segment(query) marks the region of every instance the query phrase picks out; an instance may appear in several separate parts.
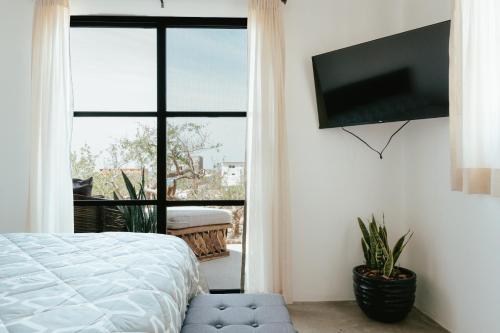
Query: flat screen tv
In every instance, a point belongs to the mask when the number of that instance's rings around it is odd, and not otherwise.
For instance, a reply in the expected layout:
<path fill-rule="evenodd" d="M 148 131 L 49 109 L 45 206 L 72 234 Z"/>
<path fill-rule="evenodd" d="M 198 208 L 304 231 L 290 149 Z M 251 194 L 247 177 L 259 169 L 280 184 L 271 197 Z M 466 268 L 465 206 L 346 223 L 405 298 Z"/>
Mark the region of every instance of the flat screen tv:
<path fill-rule="evenodd" d="M 319 55 L 313 57 L 313 66 L 320 128 L 326 128 L 440 117 L 445 117 L 449 115 L 448 87 L 449 59 L 448 50 L 450 30 L 450 21 L 447 21 Z"/>

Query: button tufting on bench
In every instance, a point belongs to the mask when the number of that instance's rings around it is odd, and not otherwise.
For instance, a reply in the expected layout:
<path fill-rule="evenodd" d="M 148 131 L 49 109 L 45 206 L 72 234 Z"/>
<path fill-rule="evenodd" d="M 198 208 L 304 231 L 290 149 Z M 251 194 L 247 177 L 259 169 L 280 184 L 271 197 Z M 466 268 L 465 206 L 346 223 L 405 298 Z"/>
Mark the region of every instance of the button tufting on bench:
<path fill-rule="evenodd" d="M 250 332 L 267 333 L 296 333 L 283 299 L 281 295 L 263 294 L 227 294 L 225 295 L 201 295 L 194 298 L 191 302 L 187 313 L 185 319 L 181 333 L 214 333 L 219 330 L 225 333 L 246 333 Z"/>

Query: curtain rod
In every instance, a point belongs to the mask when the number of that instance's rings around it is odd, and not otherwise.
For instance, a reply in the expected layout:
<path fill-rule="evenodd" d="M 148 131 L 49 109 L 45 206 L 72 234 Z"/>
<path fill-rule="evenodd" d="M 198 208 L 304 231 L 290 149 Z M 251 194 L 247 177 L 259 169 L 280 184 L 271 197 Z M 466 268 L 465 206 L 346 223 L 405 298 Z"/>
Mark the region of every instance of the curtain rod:
<path fill-rule="evenodd" d="M 164 0 L 160 0 L 161 4 L 161 8 L 164 8 Z M 288 0 L 281 0 L 286 6 L 287 1 Z"/>

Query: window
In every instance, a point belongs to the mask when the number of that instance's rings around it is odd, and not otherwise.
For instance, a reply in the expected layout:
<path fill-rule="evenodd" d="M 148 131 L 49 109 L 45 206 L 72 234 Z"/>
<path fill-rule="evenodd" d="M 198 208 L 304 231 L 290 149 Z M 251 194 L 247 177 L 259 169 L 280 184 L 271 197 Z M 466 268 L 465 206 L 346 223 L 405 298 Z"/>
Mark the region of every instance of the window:
<path fill-rule="evenodd" d="M 242 175 L 244 171 L 245 149 L 245 137 L 246 125 L 245 118 L 232 118 L 179 117 L 167 119 L 167 174 L 169 187 L 168 200 L 244 200 L 245 194 L 244 177 L 228 186 L 228 165 L 233 161 L 240 163 Z"/>
<path fill-rule="evenodd" d="M 71 32 L 71 54 L 75 110 L 80 111 L 157 111 L 157 29 L 119 28 L 73 28 Z"/>
<path fill-rule="evenodd" d="M 181 206 L 215 207 L 231 212 L 233 219 L 228 235 L 230 244 L 241 245 L 245 199 L 245 142 L 247 95 L 247 48 L 245 19 L 144 17 L 97 17 L 73 16 L 71 23 L 71 52 L 73 72 L 75 112 L 72 148 L 72 170 L 74 178 L 84 181 L 92 177 L 91 192 L 75 194 L 75 226 L 90 216 L 103 218 L 93 226 L 83 223 L 81 231 L 107 231 L 117 227 L 116 219 L 122 218 L 127 209 L 141 210 L 148 222 L 133 230 L 166 233 L 168 226 L 168 211 L 170 207 Z M 129 231 L 135 226 L 125 219 Z M 230 287 L 236 290 L 240 284 Z"/>

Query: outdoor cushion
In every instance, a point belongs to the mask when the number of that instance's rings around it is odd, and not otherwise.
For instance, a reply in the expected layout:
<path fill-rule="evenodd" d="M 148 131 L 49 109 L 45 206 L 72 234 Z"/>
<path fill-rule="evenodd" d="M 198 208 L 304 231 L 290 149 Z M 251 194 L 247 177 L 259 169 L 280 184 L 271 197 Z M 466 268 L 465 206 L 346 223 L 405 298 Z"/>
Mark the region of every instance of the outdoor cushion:
<path fill-rule="evenodd" d="M 199 207 L 169 207 L 167 210 L 167 223 L 168 229 L 180 229 L 210 225 L 227 224 L 232 222 L 232 215 L 230 211 L 222 209 Z"/>
<path fill-rule="evenodd" d="M 188 308 L 188 310 L 181 333 L 275 333 L 297 333 L 293 326 L 289 314 L 282 296 L 273 294 L 212 294 L 210 295 L 200 295 L 194 298 Z"/>

